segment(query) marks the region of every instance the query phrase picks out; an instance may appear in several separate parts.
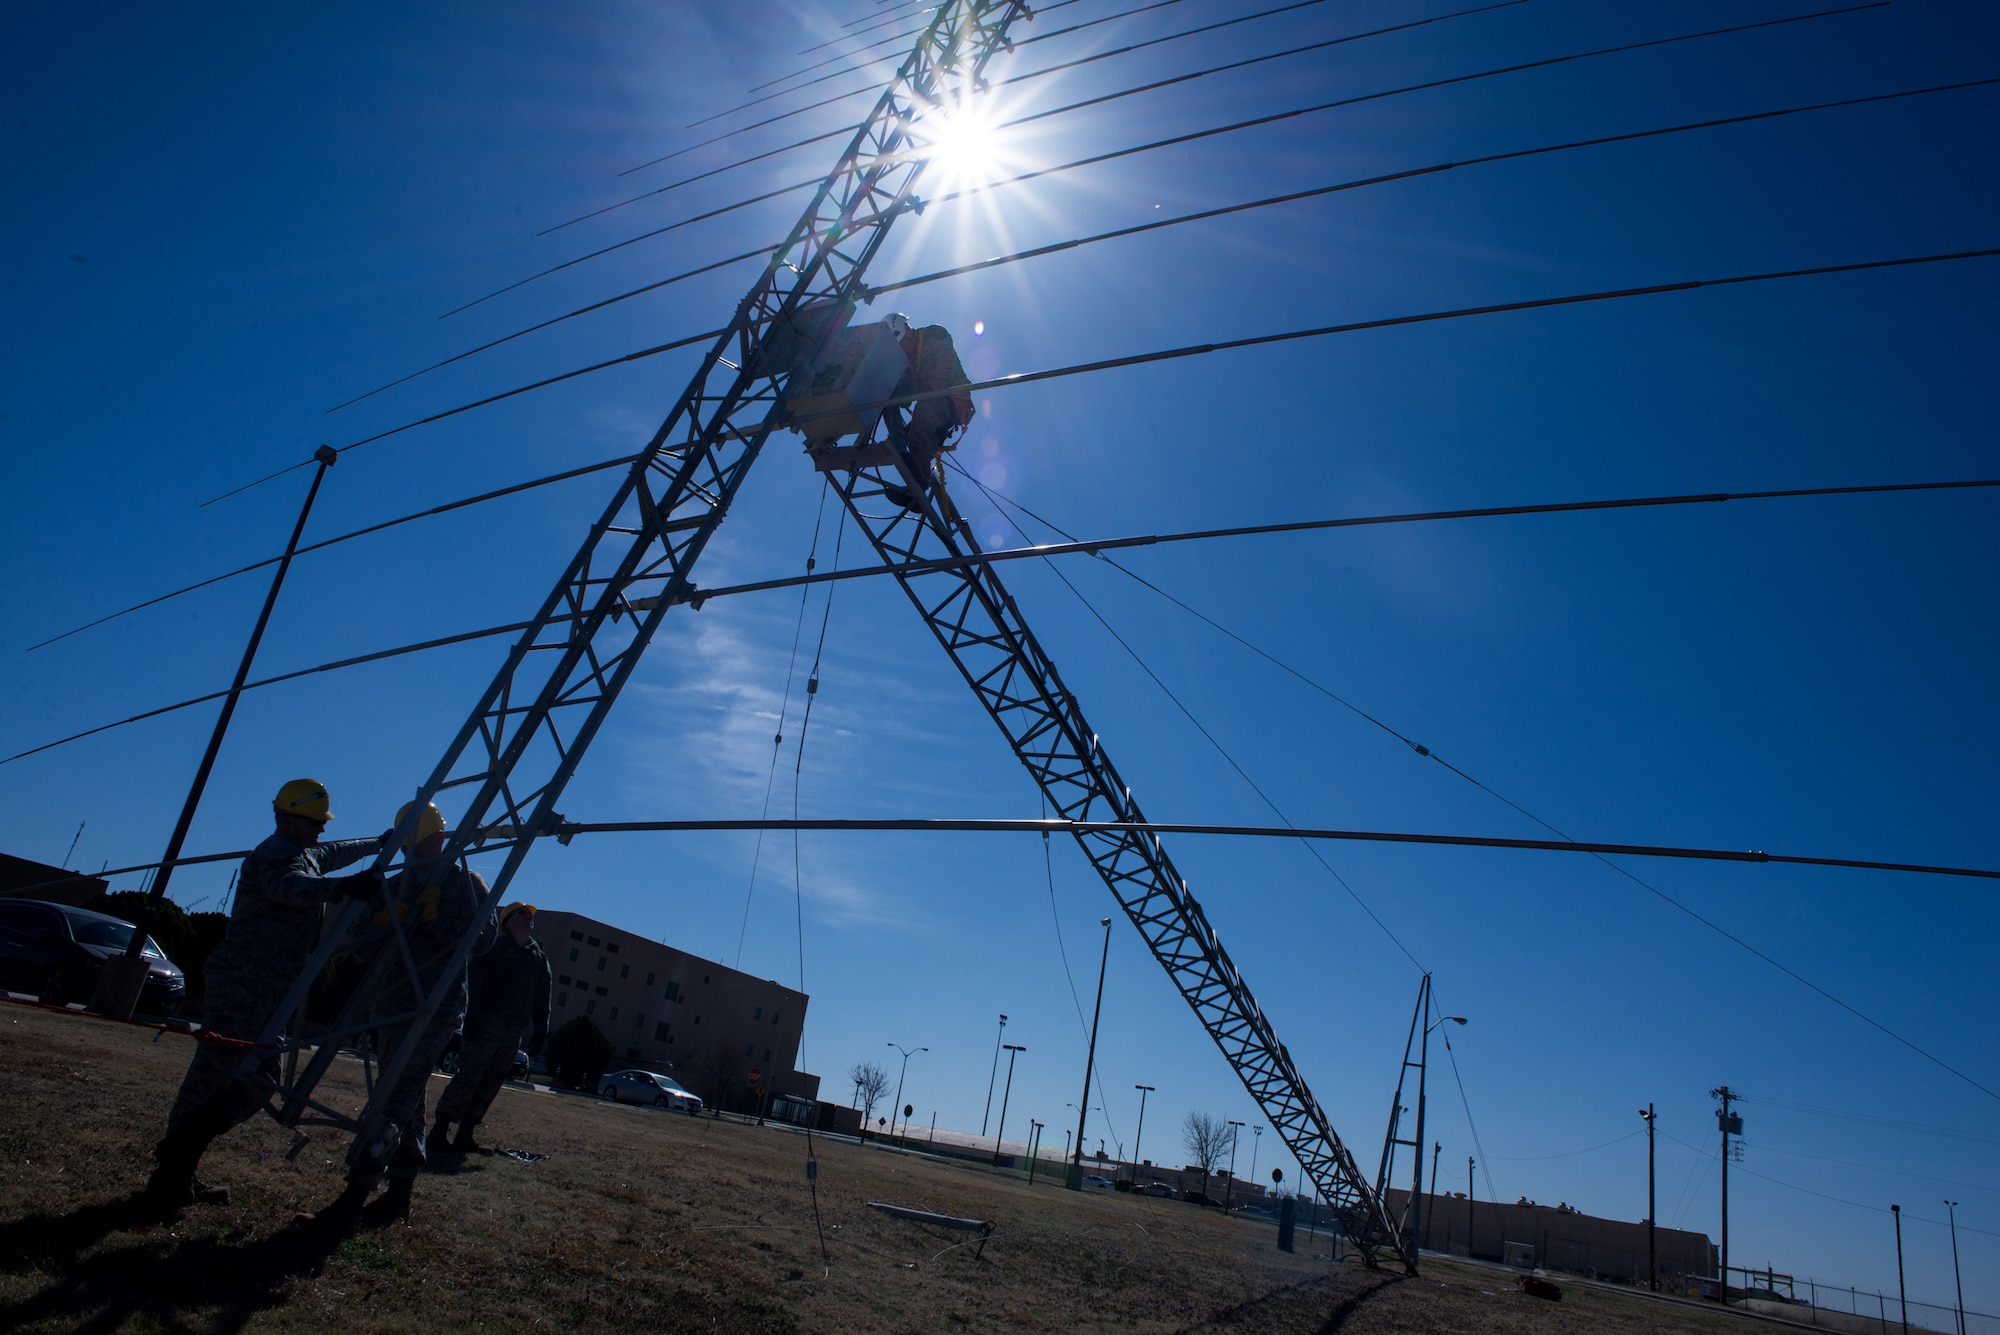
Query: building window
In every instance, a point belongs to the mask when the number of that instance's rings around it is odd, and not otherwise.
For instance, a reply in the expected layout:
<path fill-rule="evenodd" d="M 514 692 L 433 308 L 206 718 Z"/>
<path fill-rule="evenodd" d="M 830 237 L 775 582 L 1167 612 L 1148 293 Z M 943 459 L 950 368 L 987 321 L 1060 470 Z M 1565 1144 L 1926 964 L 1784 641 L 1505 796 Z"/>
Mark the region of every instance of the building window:
<path fill-rule="evenodd" d="M 619 1008 L 614 1006 L 609 1008 L 608 1017 L 608 1021 L 614 1021 L 618 1018 Z"/>
<path fill-rule="evenodd" d="M 572 948 L 569 952 L 568 958 L 570 962 L 576 962 L 578 959 L 578 951 L 576 948 Z"/>
<path fill-rule="evenodd" d="M 645 1017 L 643 1013 L 635 1014 L 635 1027 L 643 1028 Z"/>
<path fill-rule="evenodd" d="M 587 944 L 593 947 L 600 945 L 600 938 L 593 936 L 587 938 Z"/>
<path fill-rule="evenodd" d="M 555 1000 L 555 1005 L 561 1007 L 566 1005 L 567 996 L 567 992 L 557 992 Z"/>
<path fill-rule="evenodd" d="M 621 965 L 620 978 L 629 978 L 630 970 L 630 965 Z"/>
<path fill-rule="evenodd" d="M 764 1051 L 763 1059 L 767 1064 L 771 1062 L 772 1058 L 772 1050 L 768 1048 Z"/>
<path fill-rule="evenodd" d="M 559 975 L 557 980 L 559 985 L 566 986 L 570 985 L 572 981 L 569 975 Z"/>
<path fill-rule="evenodd" d="M 586 1001 L 586 1014 L 590 1014 L 594 1013 L 595 1007 L 595 1000 Z"/>
<path fill-rule="evenodd" d="M 771 1018 L 774 1025 L 778 1024 L 780 1016 L 775 1010 Z"/>
<path fill-rule="evenodd" d="M 655 1024 L 654 1035 L 654 1040 L 658 1042 L 670 1042 L 670 1025 L 664 1021 Z"/>
<path fill-rule="evenodd" d="M 705 986 L 710 983 L 710 977 L 705 974 L 703 981 Z"/>
<path fill-rule="evenodd" d="M 583 940 L 583 934 L 579 931 L 572 931 L 569 939 L 579 941 Z"/>
<path fill-rule="evenodd" d="M 611 953 L 618 953 L 620 949 L 619 943 L 613 942 L 607 942 L 605 949 Z"/>
<path fill-rule="evenodd" d="M 677 981 L 669 981 L 666 987 L 664 996 L 667 1001 L 676 1001 L 680 999 L 680 989 Z"/>
<path fill-rule="evenodd" d="M 754 1045 L 746 1045 L 746 1058 L 750 1058 L 754 1056 Z"/>
<path fill-rule="evenodd" d="M 606 957 L 601 955 L 596 966 L 596 971 L 605 971 L 607 966 L 608 961 Z"/>
<path fill-rule="evenodd" d="M 762 1019 L 762 1006 L 754 1008 L 753 1019 Z"/>
<path fill-rule="evenodd" d="M 597 996 L 605 996 L 608 994 L 608 990 L 604 985 L 600 985 L 595 988 Z"/>
<path fill-rule="evenodd" d="M 693 1023 L 698 1026 L 701 1022 L 701 1016 L 698 1015 L 694 1017 Z"/>
<path fill-rule="evenodd" d="M 646 984 L 649 988 L 655 984 L 655 973 L 649 972 L 646 976 Z"/>

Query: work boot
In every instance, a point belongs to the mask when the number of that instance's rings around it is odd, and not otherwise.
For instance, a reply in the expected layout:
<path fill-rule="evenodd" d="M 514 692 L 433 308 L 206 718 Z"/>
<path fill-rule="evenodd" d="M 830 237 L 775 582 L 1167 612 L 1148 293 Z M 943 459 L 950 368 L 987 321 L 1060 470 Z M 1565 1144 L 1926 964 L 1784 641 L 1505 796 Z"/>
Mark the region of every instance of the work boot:
<path fill-rule="evenodd" d="M 148 1202 L 163 1214 L 171 1214 L 196 1203 L 210 1204 L 227 1203 L 229 1196 L 226 1188 L 211 1187 L 195 1179 L 195 1171 L 202 1156 L 214 1138 L 227 1129 L 227 1118 L 212 1109 L 205 1109 L 189 1119 L 186 1124 L 162 1138 L 155 1147 L 156 1166 L 148 1181 L 145 1192 Z"/>
<path fill-rule="evenodd" d="M 460 1124 L 457 1134 L 450 1143 L 449 1150 L 462 1154 L 478 1152 L 482 1149 L 474 1141 L 472 1132 L 476 1123 L 469 1121 Z"/>
<path fill-rule="evenodd" d="M 295 1227 L 340 1234 L 351 1232 L 359 1220 L 372 1189 L 373 1183 L 350 1181 L 339 1197 L 316 1212 L 298 1214 L 294 1220 Z"/>
<path fill-rule="evenodd" d="M 395 1177 L 389 1179 L 384 1193 L 365 1206 L 360 1215 L 361 1224 L 370 1228 L 382 1228 L 399 1221 L 407 1222 L 413 1193 L 414 1179 L 407 1177 Z"/>
<path fill-rule="evenodd" d="M 433 1126 L 427 1138 L 425 1147 L 427 1159 L 434 1160 L 450 1151 L 449 1124 L 441 1119 Z"/>

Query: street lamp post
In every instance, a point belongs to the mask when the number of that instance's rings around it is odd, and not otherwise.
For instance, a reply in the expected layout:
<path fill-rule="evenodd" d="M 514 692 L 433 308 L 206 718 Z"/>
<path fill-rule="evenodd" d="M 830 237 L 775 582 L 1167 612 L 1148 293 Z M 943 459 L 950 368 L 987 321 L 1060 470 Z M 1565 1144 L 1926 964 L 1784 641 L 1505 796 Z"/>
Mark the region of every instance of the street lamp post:
<path fill-rule="evenodd" d="M 1252 1127 L 1255 1139 L 1253 1139 L 1253 1158 L 1251 1168 L 1251 1176 L 1253 1183 L 1257 1183 L 1256 1168 L 1261 1142 L 1261 1138 L 1264 1128 L 1260 1125 Z"/>
<path fill-rule="evenodd" d="M 991 1111 L 991 1097 L 997 1076 L 997 1062 L 1004 1036 L 1004 1030 L 1009 1017 L 1003 1013 L 999 1015 L 999 1028 L 996 1037 L 996 1045 L 991 1070 L 989 1076 L 989 1088 L 985 1108 L 982 1114 L 981 1136 L 985 1136 Z"/>
<path fill-rule="evenodd" d="M 1966 1335 L 1965 1316 L 1963 1302 L 1962 1279 L 1960 1275 L 1958 1250 L 1956 1242 L 1955 1213 L 1956 1201 L 1944 1200 L 1947 1207 L 1954 1267 L 1954 1275 L 1957 1298 L 1957 1313 L 1958 1335 Z"/>
<path fill-rule="evenodd" d="M 1031 1135 L 1028 1154 L 1030 1162 L 1027 1183 L 1032 1187 L 1038 1163 L 1040 1134 L 1045 1125 L 1031 1118 Z"/>
<path fill-rule="evenodd" d="M 1111 919 L 1107 917 L 1099 921 L 1105 930 L 1100 966 L 1100 977 L 1093 1014 L 1083 1087 L 1079 1108 L 1079 1118 L 1074 1145 L 1070 1154 L 1067 1185 L 1074 1190 L 1082 1190 L 1082 1160 L 1086 1119 L 1091 1081 L 1094 1071 L 1094 1059 L 1108 959 Z"/>
<path fill-rule="evenodd" d="M 1009 1055 L 1009 1072 L 1003 1092 L 1002 1107 L 1000 1111 L 999 1124 L 996 1128 L 996 1141 L 994 1155 L 994 1163 L 998 1167 L 1001 1156 L 1001 1146 L 1003 1141 L 1005 1115 L 1011 1091 L 1011 1078 L 1016 1056 L 1027 1049 L 1021 1045 L 1004 1045 Z"/>
<path fill-rule="evenodd" d="M 1140 1159 L 1140 1155 L 1146 1094 L 1155 1091 L 1155 1087 L 1148 1086 L 1141 1084 L 1135 1084 L 1134 1088 L 1141 1092 L 1141 1105 L 1138 1117 L 1138 1127 L 1135 1133 L 1135 1139 L 1133 1156 L 1135 1179 L 1137 1165 Z"/>
<path fill-rule="evenodd" d="M 904 1081 L 910 1056 L 917 1052 L 928 1052 L 928 1047 L 905 1049 L 892 1041 L 888 1045 L 902 1053 L 902 1061 L 895 1100 L 890 1121 L 889 1135 L 892 1140 L 895 1134 L 896 1120 L 901 1108 Z"/>
<path fill-rule="evenodd" d="M 1231 1139 L 1231 1154 L 1229 1175 L 1225 1182 L 1225 1198 L 1223 1206 L 1226 1215 L 1228 1211 L 1231 1192 L 1233 1185 L 1237 1146 L 1238 1132 L 1232 1132 Z M 1239 1130 L 1246 1124 L 1240 1121 L 1231 1120 L 1226 1124 Z"/>
<path fill-rule="evenodd" d="M 1639 1114 L 1645 1120 L 1648 1140 L 1648 1204 L 1647 1221 L 1649 1290 L 1657 1290 L 1657 1281 L 1655 1167 L 1655 1106 L 1649 1102 L 1648 1107 Z"/>

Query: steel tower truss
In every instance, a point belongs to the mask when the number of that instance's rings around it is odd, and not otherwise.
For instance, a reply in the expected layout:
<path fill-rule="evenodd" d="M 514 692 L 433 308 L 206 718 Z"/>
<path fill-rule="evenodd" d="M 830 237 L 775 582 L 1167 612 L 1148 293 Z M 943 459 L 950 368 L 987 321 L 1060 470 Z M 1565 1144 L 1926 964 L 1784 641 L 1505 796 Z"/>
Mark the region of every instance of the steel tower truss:
<path fill-rule="evenodd" d="M 884 565 L 922 567 L 893 575 L 1059 815 L 1078 821 L 1145 822 L 1145 816 L 991 565 L 939 567 L 933 563 L 980 552 L 974 533 L 947 493 L 941 467 L 916 461 L 898 445 L 884 465 L 832 475 L 841 499 Z M 1347 1233 L 1371 1264 L 1392 1256 L 1414 1272 L 1415 1258 L 1312 1093 L 1157 836 L 1148 831 L 1078 833 L 1077 842 L 1320 1194 L 1333 1203 Z M 892 409 L 889 435 L 899 435 Z"/>
<path fill-rule="evenodd" d="M 463 966 L 537 838 L 560 832 L 560 795 L 668 610 L 699 598 L 691 572 L 771 432 L 785 426 L 785 386 L 794 357 L 820 344 L 867 292 L 864 277 L 896 217 L 922 207 L 913 190 L 925 166 L 923 117 L 970 98 L 1014 21 L 1030 15 L 1022 0 L 943 0 L 935 17 L 606 509 L 416 798 L 469 789 L 442 860 L 458 860 L 474 847 L 507 850 L 473 931 L 460 941 L 443 977 Z M 1392 1256 L 1414 1266 L 1380 1200 L 1326 1117 L 1154 833 L 1093 831 L 1076 839 L 1283 1140 L 1371 1262 Z M 272 1083 L 282 1123 L 334 1125 L 359 1132 L 349 1160 L 382 1159 L 393 1137 L 381 1107 L 448 989 L 415 987 L 417 1009 L 390 1016 L 371 1010 L 378 992 L 416 968 L 396 921 L 372 935 L 352 931 L 362 906 L 344 907 L 260 1039 L 267 1050 L 319 1049 L 303 1070 Z M 1056 810 L 1070 819 L 1142 822 L 1145 817 L 992 567 L 928 567 L 894 575 Z M 885 413 L 886 447 L 854 451 L 861 465 L 832 475 L 844 503 L 885 564 L 914 566 L 980 551 L 933 463 L 915 461 L 904 449 L 898 411 Z M 414 1021 L 395 1053 L 384 1053 L 368 1105 L 357 1118 L 312 1097 L 342 1041 L 398 1020 Z M 283 1032 L 330 959 L 380 941 L 372 966 L 332 1027 L 305 1040 Z M 255 1079 L 256 1057 L 245 1057 L 243 1076 Z"/>
<path fill-rule="evenodd" d="M 440 861 L 458 861 L 475 845 L 508 850 L 480 908 L 477 929 L 460 941 L 442 976 L 450 980 L 462 968 L 537 837 L 555 832 L 563 790 L 668 610 L 691 593 L 691 573 L 771 432 L 783 424 L 785 389 L 793 363 L 818 349 L 863 293 L 863 278 L 897 217 L 923 207 L 914 190 L 926 165 L 925 121 L 973 100 L 991 56 L 1009 47 L 1008 29 L 1030 13 L 1022 0 L 942 0 L 929 24 L 630 471 L 432 773 L 416 793 L 417 805 L 455 789 L 458 821 Z M 450 988 L 421 986 L 412 953 L 392 913 L 387 928 L 357 934 L 362 905 L 342 908 L 259 1039 L 264 1050 L 286 1053 L 292 1072 L 273 1082 L 257 1073 L 258 1057 L 246 1056 L 240 1074 L 273 1090 L 280 1122 L 334 1125 L 358 1131 L 350 1163 L 385 1157 L 400 1129 L 389 1126 L 381 1106 L 421 1044 L 424 1028 Z M 395 1052 L 383 1053 L 364 1112 L 351 1117 L 311 1097 L 339 1047 L 365 1031 L 404 1020 L 413 1021 Z M 373 946 L 375 959 L 332 1027 L 308 1038 L 286 1034 L 320 972 L 335 955 Z M 374 1007 L 386 987 L 407 982 L 417 1002 L 389 1015 Z M 301 1070 L 294 1054 L 310 1042 L 319 1050 Z M 385 850 L 376 865 L 387 870 L 395 854 Z"/>

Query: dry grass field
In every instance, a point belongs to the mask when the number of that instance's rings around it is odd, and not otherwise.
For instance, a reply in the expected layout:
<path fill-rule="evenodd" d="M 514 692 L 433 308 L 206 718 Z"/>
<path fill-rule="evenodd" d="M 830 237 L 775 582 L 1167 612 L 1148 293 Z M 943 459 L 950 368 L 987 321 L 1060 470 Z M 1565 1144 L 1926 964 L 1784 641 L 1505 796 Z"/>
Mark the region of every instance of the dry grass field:
<path fill-rule="evenodd" d="M 1325 1244 L 1280 1255 L 1271 1229 L 1180 1203 L 1101 1192 L 1074 1193 L 925 1157 L 816 1139 L 828 1265 L 823 1274 L 805 1172 L 805 1139 L 791 1131 L 608 1106 L 581 1096 L 504 1092 L 481 1140 L 547 1154 L 539 1163 L 472 1154 L 423 1179 L 409 1223 L 329 1239 L 292 1221 L 338 1194 L 343 1139 L 322 1130 L 294 1163 L 284 1158 L 290 1135 L 261 1117 L 216 1143 L 203 1174 L 233 1189 L 230 1205 L 193 1208 L 172 1225 L 147 1225 L 132 1201 L 190 1046 L 186 1038 L 0 1004 L 0 1331 L 412 1330 L 486 1328 L 695 1332 L 957 1331 L 961 1330 L 1297 1332 L 1697 1332 L 1747 1329 L 1741 1319 L 1570 1286 L 1561 1304 L 1520 1295 L 1496 1272 L 1432 1262 L 1416 1280 L 1329 1261 Z M 896 1220 L 867 1208 L 874 1199 L 997 1221 L 982 1257 L 966 1237 Z M 359 1105 L 358 1067 L 343 1062 L 323 1092 Z"/>

